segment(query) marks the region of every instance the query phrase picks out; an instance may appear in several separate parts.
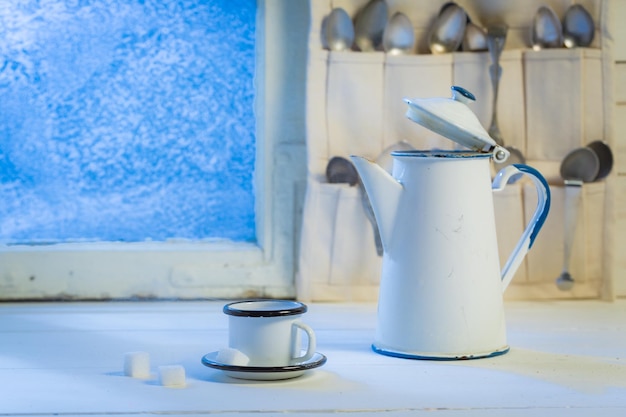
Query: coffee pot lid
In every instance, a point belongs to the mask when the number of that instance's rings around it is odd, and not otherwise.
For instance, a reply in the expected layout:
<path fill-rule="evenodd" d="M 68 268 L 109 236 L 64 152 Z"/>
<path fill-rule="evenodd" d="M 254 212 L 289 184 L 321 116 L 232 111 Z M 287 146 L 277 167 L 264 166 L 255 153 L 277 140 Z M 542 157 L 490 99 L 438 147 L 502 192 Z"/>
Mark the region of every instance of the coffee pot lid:
<path fill-rule="evenodd" d="M 475 100 L 475 96 L 467 90 L 458 86 L 451 86 L 452 98 L 423 98 L 403 99 L 409 105 L 406 114 L 407 118 L 459 144 L 475 151 L 492 153 L 494 160 L 500 163 L 504 162 L 509 156 L 509 152 L 506 148 L 499 146 L 483 127 L 473 111 L 468 107 L 467 103 Z"/>

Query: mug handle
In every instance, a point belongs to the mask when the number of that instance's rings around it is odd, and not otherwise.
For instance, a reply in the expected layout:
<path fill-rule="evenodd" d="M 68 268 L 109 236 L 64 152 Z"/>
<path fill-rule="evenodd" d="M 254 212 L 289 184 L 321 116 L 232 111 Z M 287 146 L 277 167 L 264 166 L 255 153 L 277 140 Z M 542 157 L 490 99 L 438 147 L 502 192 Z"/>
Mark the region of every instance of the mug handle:
<path fill-rule="evenodd" d="M 316 337 L 314 332 L 312 328 L 306 324 L 299 322 L 294 322 L 292 325 L 292 329 L 294 332 L 293 340 L 294 342 L 294 347 L 297 346 L 298 334 L 298 328 L 302 329 L 307 335 L 308 339 L 308 345 L 306 353 L 303 356 L 295 357 L 291 360 L 291 364 L 295 364 L 304 362 L 312 358 L 316 351 Z"/>
<path fill-rule="evenodd" d="M 497 173 L 492 185 L 492 190 L 495 192 L 503 190 L 506 186 L 510 177 L 517 174 L 524 174 L 530 177 L 535 185 L 538 198 L 537 206 L 533 215 L 522 235 L 515 248 L 509 257 L 501 273 L 502 287 L 503 293 L 508 286 L 526 254 L 533 244 L 548 215 L 551 200 L 550 189 L 548 184 L 544 177 L 535 169 L 525 164 L 512 164 L 503 168 Z"/>

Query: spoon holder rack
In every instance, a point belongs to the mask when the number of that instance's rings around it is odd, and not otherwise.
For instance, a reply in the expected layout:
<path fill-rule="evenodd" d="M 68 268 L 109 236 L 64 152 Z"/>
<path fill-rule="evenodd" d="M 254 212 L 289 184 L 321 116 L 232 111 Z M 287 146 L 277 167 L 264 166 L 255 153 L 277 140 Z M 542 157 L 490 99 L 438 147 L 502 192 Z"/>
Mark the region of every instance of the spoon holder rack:
<path fill-rule="evenodd" d="M 319 28 L 322 20 L 333 8 L 367 3 L 347 0 L 342 2 L 310 2 L 311 16 L 306 94 L 307 189 L 304 207 L 296 288 L 300 299 L 319 301 L 376 301 L 382 259 L 376 255 L 372 229 L 363 209 L 358 187 L 326 183 L 324 172 L 331 157 L 355 154 L 374 159 L 388 146 L 403 140 L 420 149 L 454 149 L 455 143 L 406 119 L 404 97 L 449 97 L 451 84 L 463 86 L 476 95 L 477 101 L 469 105 L 486 128 L 491 121 L 492 91 L 488 68 L 491 62 L 488 53 L 458 52 L 440 55 L 420 54 L 395 56 L 379 52 L 328 51 L 321 49 Z M 559 184 L 559 164 L 568 151 L 604 137 L 602 55 L 598 48 L 536 50 L 506 49 L 501 56 L 502 75 L 499 88 L 498 121 L 506 145 L 521 149 L 530 165 L 538 169 L 551 183 Z M 585 184 L 570 269 L 577 283 L 571 292 L 559 292 L 554 281 L 561 271 L 563 259 L 563 191 L 560 185 L 552 185 L 553 203 L 546 224 L 505 294 L 507 298 L 547 298 L 600 297 L 602 284 L 605 183 Z M 535 204 L 530 184 L 521 181 L 493 195 L 502 266 L 518 239 Z M 403 7 L 416 8 L 423 5 L 401 2 Z M 412 17 L 416 11 L 400 10 Z"/>

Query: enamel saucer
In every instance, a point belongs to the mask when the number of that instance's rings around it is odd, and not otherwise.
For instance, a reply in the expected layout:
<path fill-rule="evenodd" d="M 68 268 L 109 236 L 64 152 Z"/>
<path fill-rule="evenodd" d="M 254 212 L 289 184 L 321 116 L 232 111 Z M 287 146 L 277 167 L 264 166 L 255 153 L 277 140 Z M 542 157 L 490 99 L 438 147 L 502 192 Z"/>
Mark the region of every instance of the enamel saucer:
<path fill-rule="evenodd" d="M 201 360 L 202 364 L 211 368 L 220 370 L 230 377 L 241 379 L 256 380 L 278 380 L 295 378 L 300 376 L 307 371 L 321 366 L 325 364 L 327 360 L 326 356 L 320 353 L 315 353 L 312 358 L 304 362 L 285 366 L 273 366 L 269 367 L 259 366 L 241 366 L 222 363 L 217 360 L 218 350 L 207 354 Z"/>

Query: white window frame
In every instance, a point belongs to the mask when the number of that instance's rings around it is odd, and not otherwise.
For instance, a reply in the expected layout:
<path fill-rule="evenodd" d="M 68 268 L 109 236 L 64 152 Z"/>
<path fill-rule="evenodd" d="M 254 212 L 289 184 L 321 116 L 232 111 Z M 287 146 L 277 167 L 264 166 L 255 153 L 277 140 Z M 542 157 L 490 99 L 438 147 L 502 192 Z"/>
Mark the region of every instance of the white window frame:
<path fill-rule="evenodd" d="M 303 127 L 303 94 L 286 84 L 302 82 L 305 66 L 306 52 L 294 48 L 295 38 L 301 40 L 299 47 L 306 49 L 307 3 L 288 0 L 258 0 L 257 29 L 256 100 L 257 138 L 256 173 L 255 178 L 257 243 L 214 242 L 94 243 L 68 243 L 36 246 L 22 245 L 0 245 L 0 300 L 63 299 L 239 298 L 254 297 L 293 297 L 295 293 L 295 261 L 297 257 L 299 215 L 305 180 L 305 153 Z"/>

